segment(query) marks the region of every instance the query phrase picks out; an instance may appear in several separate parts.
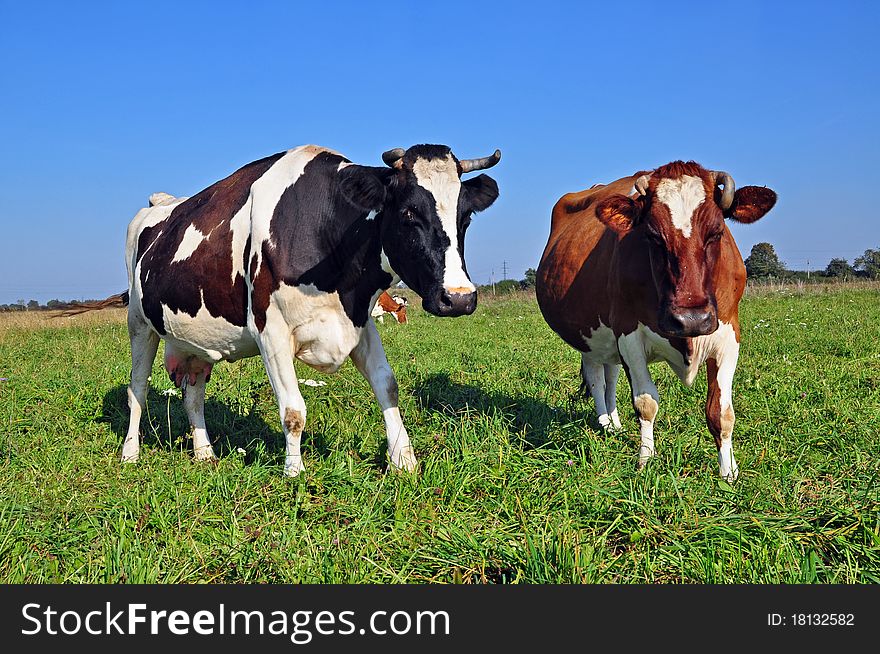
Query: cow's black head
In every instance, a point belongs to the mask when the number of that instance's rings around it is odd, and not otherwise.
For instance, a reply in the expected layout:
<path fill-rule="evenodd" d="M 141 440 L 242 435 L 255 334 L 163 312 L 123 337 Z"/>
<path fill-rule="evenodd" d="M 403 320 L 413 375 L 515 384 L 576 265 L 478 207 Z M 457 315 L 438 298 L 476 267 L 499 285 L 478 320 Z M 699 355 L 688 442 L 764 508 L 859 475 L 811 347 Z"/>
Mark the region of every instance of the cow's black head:
<path fill-rule="evenodd" d="M 340 172 L 340 188 L 349 201 L 366 210 L 374 211 L 380 226 L 384 269 L 395 273 L 423 298 L 423 308 L 436 316 L 457 316 L 471 313 L 476 309 L 477 296 L 475 287 L 468 276 L 464 259 L 464 237 L 473 213 L 489 208 L 498 196 L 498 187 L 493 179 L 483 174 L 467 180 L 461 180 L 461 174 L 490 167 L 500 161 L 500 150 L 483 159 L 458 160 L 449 147 L 440 145 L 416 145 L 407 150 L 395 149 L 382 154 L 387 168 L 349 166 Z"/>

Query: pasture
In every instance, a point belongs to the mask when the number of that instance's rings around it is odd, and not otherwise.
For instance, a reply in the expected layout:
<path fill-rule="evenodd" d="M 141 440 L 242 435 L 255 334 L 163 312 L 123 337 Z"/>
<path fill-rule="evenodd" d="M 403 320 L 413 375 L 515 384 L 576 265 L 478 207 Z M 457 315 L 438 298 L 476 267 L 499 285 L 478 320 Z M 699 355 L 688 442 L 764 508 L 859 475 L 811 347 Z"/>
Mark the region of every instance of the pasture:
<path fill-rule="evenodd" d="M 605 435 L 597 427 L 592 406 L 578 397 L 578 356 L 548 329 L 532 296 L 482 297 L 476 315 L 455 319 L 436 319 L 411 303 L 404 327 L 388 320 L 378 327 L 400 386 L 401 410 L 421 462 L 418 476 L 386 472 L 382 416 L 368 385 L 349 362 L 337 375 L 323 375 L 297 363 L 299 378 L 326 384 L 301 386 L 309 410 L 303 442 L 306 472 L 295 480 L 281 477 L 284 450 L 275 400 L 259 357 L 215 367 L 208 388 L 205 416 L 221 461 L 216 466 L 191 460 L 185 412 L 161 364 L 162 347 L 154 365 L 140 463 L 122 467 L 117 460 L 128 419 L 125 392 L 130 366 L 124 311 L 107 311 L 54 321 L 33 313 L 0 316 L 0 582 L 27 582 L 644 583 L 880 583 L 880 286 L 864 285 L 815 289 L 750 289 L 742 303 L 743 347 L 734 387 L 734 449 L 742 474 L 733 486 L 718 479 L 715 445 L 704 423 L 705 371 L 688 390 L 662 365 L 651 366 L 662 398 L 656 427 L 657 455 L 642 473 L 634 470 L 639 438 L 624 376 L 617 388 L 624 431 Z"/>

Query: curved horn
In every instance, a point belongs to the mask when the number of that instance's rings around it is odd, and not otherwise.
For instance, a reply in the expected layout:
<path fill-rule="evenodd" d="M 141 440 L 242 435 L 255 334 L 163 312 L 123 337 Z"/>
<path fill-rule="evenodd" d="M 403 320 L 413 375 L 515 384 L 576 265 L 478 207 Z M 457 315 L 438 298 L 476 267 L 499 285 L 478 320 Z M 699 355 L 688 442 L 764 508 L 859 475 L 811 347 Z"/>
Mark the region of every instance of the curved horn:
<path fill-rule="evenodd" d="M 636 179 L 634 186 L 639 195 L 643 196 L 647 195 L 648 187 L 649 182 L 651 174 L 650 173 L 643 175 Z"/>
<path fill-rule="evenodd" d="M 463 173 L 486 169 L 495 165 L 501 160 L 501 151 L 497 148 L 491 156 L 481 158 L 460 160 L 460 165 Z"/>
<path fill-rule="evenodd" d="M 722 171 L 714 171 L 715 184 L 723 186 L 723 190 L 720 205 L 722 211 L 726 211 L 732 206 L 736 189 L 734 181 L 731 175 Z"/>
<path fill-rule="evenodd" d="M 402 148 L 395 148 L 382 153 L 382 159 L 385 164 L 391 167 L 399 167 L 401 164 L 401 160 L 405 154 L 405 150 Z"/>

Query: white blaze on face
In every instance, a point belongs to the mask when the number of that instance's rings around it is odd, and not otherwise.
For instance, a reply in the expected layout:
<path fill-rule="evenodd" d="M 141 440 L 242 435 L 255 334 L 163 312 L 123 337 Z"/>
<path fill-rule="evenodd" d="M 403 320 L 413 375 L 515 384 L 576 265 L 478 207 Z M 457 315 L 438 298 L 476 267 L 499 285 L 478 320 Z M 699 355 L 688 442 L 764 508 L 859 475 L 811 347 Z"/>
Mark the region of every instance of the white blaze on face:
<path fill-rule="evenodd" d="M 419 157 L 412 167 L 418 184 L 432 194 L 436 204 L 436 208 L 442 227 L 450 242 L 444 256 L 445 261 L 443 284 L 445 289 L 459 293 L 473 293 L 476 289 L 464 271 L 462 259 L 458 251 L 457 216 L 458 201 L 461 189 L 461 182 L 459 178 L 456 164 L 450 153 L 446 158 L 427 160 Z"/>
<path fill-rule="evenodd" d="M 663 178 L 657 185 L 655 195 L 656 199 L 668 207 L 670 212 L 673 225 L 682 232 L 686 239 L 690 237 L 692 229 L 692 219 L 694 212 L 705 199 L 705 192 L 702 179 L 696 176 L 684 175 L 678 178 Z"/>

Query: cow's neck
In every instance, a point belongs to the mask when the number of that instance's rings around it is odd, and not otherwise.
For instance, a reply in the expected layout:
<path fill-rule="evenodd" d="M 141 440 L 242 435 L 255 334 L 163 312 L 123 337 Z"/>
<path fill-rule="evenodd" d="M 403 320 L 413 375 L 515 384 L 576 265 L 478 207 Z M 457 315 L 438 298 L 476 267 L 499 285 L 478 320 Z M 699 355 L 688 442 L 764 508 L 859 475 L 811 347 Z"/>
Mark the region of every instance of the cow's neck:
<path fill-rule="evenodd" d="M 336 219 L 327 222 L 321 232 L 321 244 L 326 253 L 322 259 L 299 277 L 297 284 L 312 284 L 321 291 L 338 293 L 346 314 L 357 327 L 363 326 L 369 318 L 372 300 L 378 292 L 390 287 L 393 277 L 382 269 L 379 221 L 374 213 L 357 215 L 353 220 L 342 221 L 337 219 L 345 214 L 336 213 Z"/>

